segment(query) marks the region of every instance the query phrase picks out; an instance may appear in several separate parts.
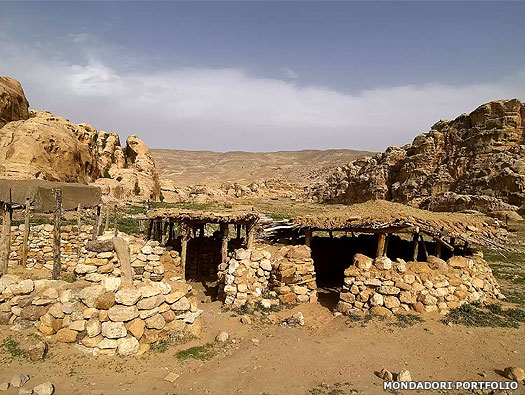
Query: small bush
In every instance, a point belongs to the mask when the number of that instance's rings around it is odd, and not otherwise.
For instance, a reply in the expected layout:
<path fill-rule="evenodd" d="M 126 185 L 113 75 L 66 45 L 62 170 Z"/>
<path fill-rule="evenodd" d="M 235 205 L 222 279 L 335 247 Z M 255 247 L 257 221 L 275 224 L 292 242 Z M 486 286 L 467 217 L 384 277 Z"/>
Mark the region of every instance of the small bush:
<path fill-rule="evenodd" d="M 392 324 L 399 327 L 406 328 L 414 325 L 418 323 L 424 322 L 424 320 L 421 316 L 414 314 L 395 314 L 396 320 L 397 321 Z"/>
<path fill-rule="evenodd" d="M 108 169 L 106 169 L 108 168 L 104 169 L 103 176 L 103 178 L 111 178 L 111 176 Z"/>
<path fill-rule="evenodd" d="M 2 349 L 9 354 L 14 358 L 26 357 L 24 352 L 20 347 L 19 343 L 13 338 L 10 336 L 5 339 L 1 345 Z"/>
<path fill-rule="evenodd" d="M 178 351 L 176 354 L 176 357 L 181 360 L 193 359 L 200 360 L 209 360 L 215 355 L 217 351 L 213 343 L 208 343 L 204 345 L 192 347 L 185 350 Z"/>
<path fill-rule="evenodd" d="M 486 306 L 486 308 L 482 308 L 480 304 L 465 304 L 460 307 L 449 312 L 442 322 L 446 324 L 450 323 L 474 327 L 491 327 L 514 328 L 518 328 L 521 322 L 525 322 L 525 311 L 517 308 L 508 309 L 504 309 L 498 304 L 491 304 Z"/>

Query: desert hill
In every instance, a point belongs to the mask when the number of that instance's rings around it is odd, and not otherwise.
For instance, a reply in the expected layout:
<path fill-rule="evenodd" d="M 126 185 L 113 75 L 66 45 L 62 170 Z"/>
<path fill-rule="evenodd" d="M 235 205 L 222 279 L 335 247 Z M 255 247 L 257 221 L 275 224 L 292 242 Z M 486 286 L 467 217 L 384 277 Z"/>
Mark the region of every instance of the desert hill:
<path fill-rule="evenodd" d="M 343 165 L 355 159 L 375 154 L 371 152 L 345 149 L 329 150 L 314 150 L 263 152 L 259 153 L 236 151 L 222 153 L 209 151 L 190 151 L 166 149 L 151 149 L 161 177 L 171 180 L 176 186 L 199 185 L 217 186 L 229 182 L 236 182 L 240 184 L 247 184 L 272 179 L 278 179 L 301 184 L 308 184 L 324 176 L 336 167 Z"/>
<path fill-rule="evenodd" d="M 315 200 L 330 203 L 352 203 L 375 199 L 391 200 L 437 211 L 454 211 L 472 209 L 493 213 L 518 210 L 525 202 L 525 104 L 518 99 L 489 102 L 479 107 L 469 114 L 464 114 L 451 121 L 438 121 L 429 132 L 418 135 L 411 144 L 400 147 L 392 147 L 370 158 L 360 159 L 339 168 L 324 181 L 312 188 L 311 197 Z"/>

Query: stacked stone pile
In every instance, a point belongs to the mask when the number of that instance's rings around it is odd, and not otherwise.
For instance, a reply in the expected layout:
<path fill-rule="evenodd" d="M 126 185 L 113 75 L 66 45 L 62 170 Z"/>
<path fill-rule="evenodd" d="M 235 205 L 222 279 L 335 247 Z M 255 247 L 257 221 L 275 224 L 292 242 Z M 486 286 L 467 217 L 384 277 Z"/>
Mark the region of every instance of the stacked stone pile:
<path fill-rule="evenodd" d="M 160 246 L 158 242 L 150 240 L 146 244 L 142 243 L 134 243 L 130 245 L 131 255 L 131 263 L 134 273 L 134 278 L 138 280 L 142 278 L 154 281 L 162 281 L 166 269 L 170 268 L 181 275 L 181 260 L 178 252 L 173 250 L 169 251 L 164 247 Z"/>
<path fill-rule="evenodd" d="M 315 270 L 310 248 L 304 245 L 298 245 L 296 246 L 287 246 L 280 249 L 273 264 L 271 287 L 278 295 L 279 299 L 284 303 L 296 303 L 317 302 L 316 279 Z"/>
<path fill-rule="evenodd" d="M 49 224 L 31 226 L 29 237 L 27 267 L 40 269 L 44 267 L 51 270 L 53 262 L 53 248 L 54 242 L 53 225 Z M 73 270 L 80 257 L 78 252 L 83 250 L 87 241 L 91 239 L 92 235 L 92 226 L 84 225 L 80 227 L 80 232 L 74 227 L 68 225 L 61 228 L 61 257 L 63 265 L 69 270 Z M 11 243 L 10 264 L 14 265 L 21 263 L 22 257 L 24 224 L 11 227 Z"/>
<path fill-rule="evenodd" d="M 368 311 L 378 314 L 387 315 L 404 311 L 414 310 L 418 312 L 437 312 L 444 313 L 467 302 L 483 301 L 488 298 L 504 299 L 486 261 L 479 254 L 471 257 L 454 256 L 447 261 L 431 256 L 427 262 L 406 262 L 400 259 L 393 262 L 387 257 L 378 258 L 374 260 L 361 254 L 355 254 L 352 266 L 345 270 L 344 284 L 337 310 L 343 313 L 362 312 Z"/>
<path fill-rule="evenodd" d="M 148 349 L 150 344 L 170 333 L 196 333 L 199 329 L 197 318 L 203 311 L 198 309 L 196 300 L 191 291 L 191 287 L 182 280 L 169 283 L 148 281 L 137 283 L 132 288 L 120 289 L 121 278 L 111 277 L 102 279 L 101 284 L 91 285 L 82 288 L 61 281 L 45 280 L 21 280 L 8 274 L 0 279 L 0 324 L 16 325 L 21 328 L 30 328 L 36 326 L 40 333 L 47 336 L 55 336 L 58 341 L 68 343 L 80 343 L 80 347 L 94 354 L 100 354 L 128 356 L 143 352 Z"/>
<path fill-rule="evenodd" d="M 239 307 L 248 302 L 253 302 L 262 299 L 264 295 L 268 292 L 269 279 L 272 268 L 271 253 L 263 249 L 237 249 L 227 263 L 224 263 L 219 266 L 219 281 L 223 284 L 224 302 L 225 306 Z"/>

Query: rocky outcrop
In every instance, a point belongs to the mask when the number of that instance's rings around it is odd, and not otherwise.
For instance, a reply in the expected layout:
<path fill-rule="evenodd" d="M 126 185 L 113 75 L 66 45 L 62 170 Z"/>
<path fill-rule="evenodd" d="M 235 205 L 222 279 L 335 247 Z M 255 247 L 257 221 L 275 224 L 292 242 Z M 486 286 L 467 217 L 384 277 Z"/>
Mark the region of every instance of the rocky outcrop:
<path fill-rule="evenodd" d="M 525 104 L 516 99 L 486 103 L 469 114 L 464 114 L 452 121 L 440 121 L 433 126 L 430 131 L 417 136 L 412 143 L 402 147 L 390 147 L 384 152 L 368 158 L 360 159 L 338 169 L 324 182 L 315 186 L 309 194 L 313 200 L 334 203 L 352 203 L 375 199 L 384 199 L 419 206 L 423 203 L 429 209 L 463 209 L 463 205 L 454 198 L 465 200 L 466 196 L 472 205 L 468 208 L 486 212 L 492 210 L 494 206 L 506 206 L 522 206 L 525 200 Z M 443 199 L 442 194 L 453 192 Z M 443 202 L 448 202 L 443 208 Z"/>
<path fill-rule="evenodd" d="M 0 105 L 1 117 L 8 121 L 0 130 L 0 177 L 11 177 L 21 179 L 35 178 L 53 181 L 76 182 L 85 184 L 94 183 L 101 186 L 105 195 L 118 199 L 143 200 L 158 200 L 160 196 L 160 185 L 155 163 L 146 144 L 136 136 L 132 135 L 126 141 L 126 146 L 122 148 L 118 134 L 99 131 L 87 124 L 76 124 L 47 112 L 27 111 L 28 103 L 18 82 L 1 76 L 0 81 Z M 11 93 L 11 99 L 5 100 L 2 91 L 15 92 L 17 86 L 20 98 Z M 15 103 L 22 103 L 17 107 Z"/>
<path fill-rule="evenodd" d="M 20 120 L 24 120 L 29 118 L 29 104 L 26 98 L 23 90 L 19 82 L 9 77 L 0 77 L 0 129 L 8 122 Z"/>

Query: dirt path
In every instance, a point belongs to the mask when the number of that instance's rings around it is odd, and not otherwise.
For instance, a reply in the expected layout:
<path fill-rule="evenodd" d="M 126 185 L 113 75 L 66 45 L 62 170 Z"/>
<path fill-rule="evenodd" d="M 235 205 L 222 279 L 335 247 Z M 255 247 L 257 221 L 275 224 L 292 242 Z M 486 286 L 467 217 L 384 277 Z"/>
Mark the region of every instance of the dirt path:
<path fill-rule="evenodd" d="M 32 376 L 28 386 L 32 387 L 50 379 L 57 388 L 56 394 L 301 394 L 348 394 L 353 389 L 364 394 L 382 394 L 382 381 L 373 373 L 383 368 L 396 372 L 408 368 L 414 380 L 503 380 L 495 371 L 510 366 L 523 366 L 525 327 L 518 329 L 492 329 L 444 325 L 435 317 L 427 317 L 426 321 L 407 328 L 395 327 L 391 321 L 371 321 L 364 326 L 359 322 L 351 322 L 345 317 L 333 318 L 328 310 L 319 305 L 300 306 L 276 314 L 283 318 L 297 311 L 303 312 L 307 324 L 303 327 L 292 328 L 259 323 L 256 317 L 251 325 L 242 324 L 238 317 L 229 312 L 221 312 L 218 302 L 205 305 L 202 326 L 202 337 L 186 344 L 169 347 L 164 353 L 150 352 L 141 357 L 129 359 L 86 356 L 66 345 L 52 343 L 49 356 L 44 362 L 33 363 L 21 358 L 12 359 L 3 352 L 1 361 L 0 382 L 9 381 L 14 373 L 23 372 Z M 211 360 L 180 360 L 175 353 L 180 350 L 212 342 L 216 334 L 224 329 L 236 343 L 213 346 L 217 353 Z M 175 372 L 181 376 L 172 384 L 163 380 L 168 372 Z M 0 341 L 13 332 L 2 330 Z M 329 392 L 336 388 L 337 382 L 341 392 Z M 15 394 L 14 388 L 5 394 Z"/>

